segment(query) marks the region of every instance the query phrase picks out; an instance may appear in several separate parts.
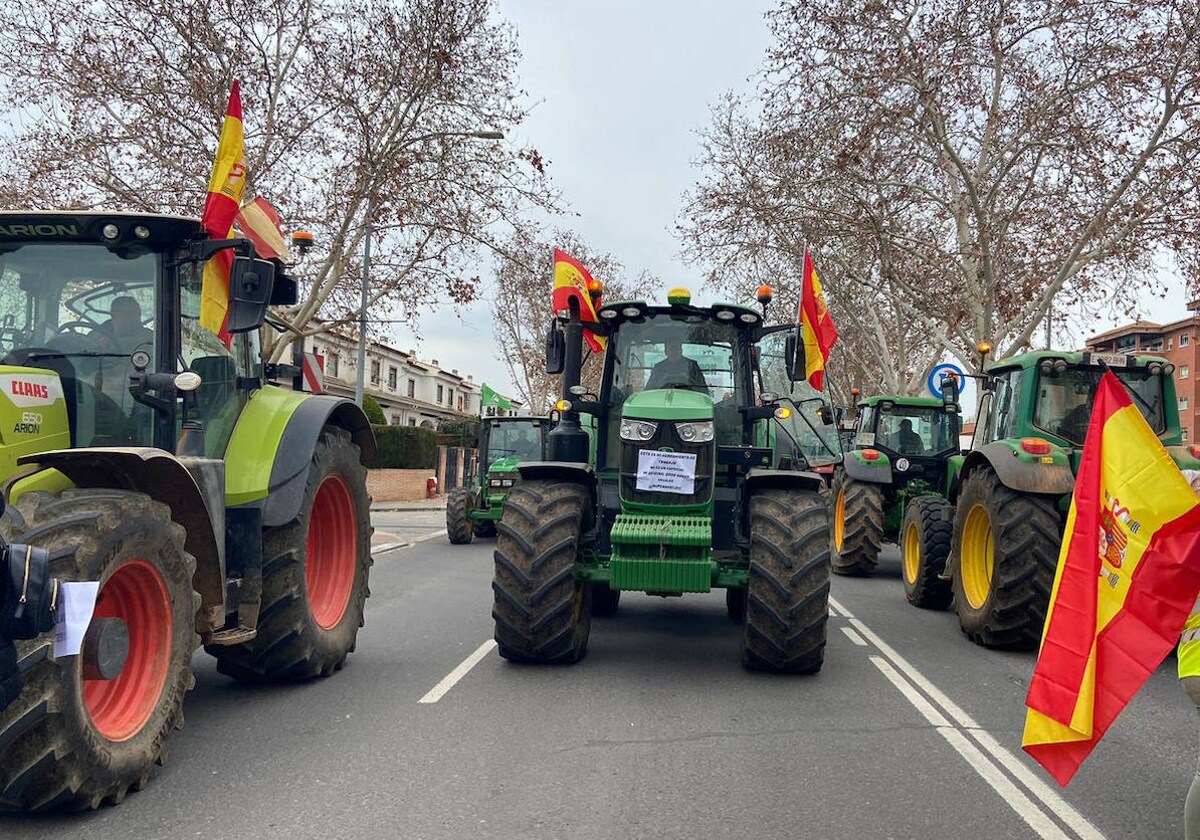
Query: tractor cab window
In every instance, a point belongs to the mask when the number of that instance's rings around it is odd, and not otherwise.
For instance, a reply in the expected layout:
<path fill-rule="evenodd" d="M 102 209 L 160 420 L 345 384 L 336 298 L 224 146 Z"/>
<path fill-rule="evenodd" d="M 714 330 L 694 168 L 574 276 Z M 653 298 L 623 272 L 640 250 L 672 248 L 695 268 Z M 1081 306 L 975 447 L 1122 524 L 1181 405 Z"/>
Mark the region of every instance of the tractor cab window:
<path fill-rule="evenodd" d="M 1103 371 L 1100 367 L 1073 367 L 1061 372 L 1039 373 L 1037 402 L 1034 415 L 1034 424 L 1042 430 L 1076 445 L 1082 445 L 1086 437 L 1092 406 Z M 1133 401 L 1154 431 L 1159 435 L 1165 431 L 1161 378 L 1143 369 L 1117 369 L 1113 371 L 1127 388 Z"/>
<path fill-rule="evenodd" d="M 129 377 L 134 371 L 130 354 L 142 349 L 153 359 L 156 353 L 154 325 L 156 280 L 159 268 L 158 255 L 145 247 L 112 248 L 100 244 L 32 242 L 6 245 L 0 256 L 0 355 L 4 364 L 43 368 L 57 373 L 63 385 L 67 416 L 75 446 L 152 444 L 153 417 L 150 409 L 137 403 L 129 392 Z"/>
<path fill-rule="evenodd" d="M 543 459 L 543 430 L 540 421 L 516 421 L 492 422 L 489 433 L 486 470 L 490 470 L 496 462 L 513 459 L 520 461 L 538 461 Z"/>
<path fill-rule="evenodd" d="M 205 428 L 206 453 L 209 457 L 222 458 L 241 410 L 242 394 L 237 386 L 237 377 L 252 375 L 246 357 L 247 349 L 243 340 L 234 341 L 232 350 L 226 347 L 219 337 L 199 323 L 203 268 L 202 264 L 192 263 L 181 266 L 179 275 L 181 331 L 179 370 L 190 370 L 200 375 L 202 383 L 195 393 L 196 411 Z M 233 351 L 239 351 L 241 358 Z"/>
<path fill-rule="evenodd" d="M 820 416 L 820 410 L 827 402 L 825 395 L 806 381 L 792 383 L 787 374 L 786 339 L 794 330 L 790 329 L 767 333 L 758 341 L 754 353 L 756 372 L 761 384 L 761 393 L 775 394 L 781 405 L 792 407 L 791 415 L 783 420 L 772 420 L 776 427 L 776 433 L 785 450 L 789 447 L 810 466 L 834 463 L 841 461 L 841 447 L 837 425 L 825 425 Z"/>
<path fill-rule="evenodd" d="M 881 404 L 877 408 L 874 442 L 875 446 L 901 455 L 930 456 L 939 455 L 958 447 L 957 428 L 953 415 L 940 407 L 905 406 Z"/>

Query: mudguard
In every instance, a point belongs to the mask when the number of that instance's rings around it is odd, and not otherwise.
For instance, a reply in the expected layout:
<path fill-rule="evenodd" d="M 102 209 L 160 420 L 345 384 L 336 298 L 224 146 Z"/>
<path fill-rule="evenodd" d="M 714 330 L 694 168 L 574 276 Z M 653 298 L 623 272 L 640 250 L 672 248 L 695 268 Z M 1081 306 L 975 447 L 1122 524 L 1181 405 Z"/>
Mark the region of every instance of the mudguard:
<path fill-rule="evenodd" d="M 1074 476 L 1067 456 L 1059 447 L 1053 447 L 1050 455 L 1042 456 L 1030 455 L 1002 441 L 993 441 L 970 453 L 965 460 L 952 494 L 956 497 L 962 478 L 978 467 L 988 464 L 1006 487 L 1020 492 L 1059 496 L 1073 492 Z"/>
<path fill-rule="evenodd" d="M 890 460 L 886 454 L 880 452 L 877 461 L 867 461 L 861 457 L 861 450 L 855 450 L 845 454 L 843 461 L 843 467 L 848 477 L 862 482 L 888 484 L 892 484 L 892 470 Z"/>
<path fill-rule="evenodd" d="M 547 462 L 523 462 L 516 467 L 523 481 L 536 480 L 545 480 L 578 483 L 585 487 L 589 495 L 589 511 L 596 511 L 598 500 L 597 478 L 593 470 L 585 464 L 577 462 L 545 461 Z"/>
<path fill-rule="evenodd" d="M 376 444 L 365 413 L 351 400 L 306 394 L 269 386 L 254 392 L 239 418 L 226 452 L 226 504 L 230 507 L 262 505 L 264 527 L 280 526 L 295 518 L 302 502 L 314 448 L 323 426 L 332 425 L 346 429 L 360 449 L 360 457 L 364 463 L 375 456 Z"/>
<path fill-rule="evenodd" d="M 743 486 L 743 496 L 748 497 L 759 490 L 770 489 L 793 489 L 810 490 L 816 492 L 820 490 L 825 486 L 825 482 L 821 475 L 813 472 L 801 471 L 752 468 L 748 471 Z"/>

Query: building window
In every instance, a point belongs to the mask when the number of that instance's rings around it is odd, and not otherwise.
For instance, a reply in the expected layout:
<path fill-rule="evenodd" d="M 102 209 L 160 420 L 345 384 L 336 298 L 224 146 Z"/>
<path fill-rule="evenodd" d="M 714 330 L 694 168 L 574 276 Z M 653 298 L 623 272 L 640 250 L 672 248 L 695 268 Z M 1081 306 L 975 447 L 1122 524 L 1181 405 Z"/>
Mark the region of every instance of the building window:
<path fill-rule="evenodd" d="M 446 403 L 449 406 L 453 406 L 454 400 L 454 393 L 453 388 L 449 388 L 447 392 L 447 396 Z"/>
<path fill-rule="evenodd" d="M 396 367 L 389 367 L 388 382 L 388 389 L 395 390 L 397 386 L 397 378 L 398 372 Z"/>
<path fill-rule="evenodd" d="M 1180 370 L 1180 379 L 1189 379 L 1189 365 L 1182 365 L 1179 370 Z"/>
<path fill-rule="evenodd" d="M 439 405 L 444 401 L 444 386 L 440 384 L 437 386 L 436 397 L 436 401 Z"/>
<path fill-rule="evenodd" d="M 415 380 L 410 377 L 407 381 L 407 395 L 410 399 L 415 397 Z"/>
<path fill-rule="evenodd" d="M 396 414 L 392 414 L 390 418 L 390 425 L 397 426 L 401 425 L 401 417 Z"/>
<path fill-rule="evenodd" d="M 411 427 L 415 427 L 417 424 L 415 418 L 410 418 L 407 424 Z"/>
<path fill-rule="evenodd" d="M 1189 399 L 1186 395 L 1179 398 L 1179 407 L 1180 411 L 1189 409 Z"/>
<path fill-rule="evenodd" d="M 457 409 L 460 413 L 464 410 L 464 406 L 463 397 L 460 395 L 457 402 Z"/>
<path fill-rule="evenodd" d="M 336 354 L 330 354 L 327 358 L 327 362 L 328 372 L 330 376 L 337 377 L 339 376 L 339 356 Z"/>
<path fill-rule="evenodd" d="M 372 384 L 379 384 L 381 375 L 381 366 L 379 361 L 376 360 L 371 362 L 370 371 L 370 376 Z"/>
<path fill-rule="evenodd" d="M 1180 345 L 1179 343 L 1180 348 L 1189 346 L 1190 334 L 1184 333 L 1180 335 Z"/>
<path fill-rule="evenodd" d="M 1174 349 L 1174 338 L 1170 336 L 1167 340 L 1166 348 L 1169 352 Z"/>

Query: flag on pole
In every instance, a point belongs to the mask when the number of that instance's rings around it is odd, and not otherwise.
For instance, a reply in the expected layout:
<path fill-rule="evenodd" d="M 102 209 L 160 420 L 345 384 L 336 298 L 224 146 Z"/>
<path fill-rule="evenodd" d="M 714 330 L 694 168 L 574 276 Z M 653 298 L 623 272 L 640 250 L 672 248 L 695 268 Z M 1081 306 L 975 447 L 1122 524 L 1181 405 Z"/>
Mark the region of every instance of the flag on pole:
<path fill-rule="evenodd" d="M 576 298 L 579 302 L 580 319 L 584 323 L 598 323 L 599 320 L 592 302 L 589 286 L 595 282 L 592 276 L 577 260 L 559 249 L 554 249 L 554 277 L 552 306 L 555 313 L 567 310 L 571 299 Z M 593 352 L 603 352 L 606 345 L 606 338 L 596 334 L 585 327 L 584 336 Z"/>
<path fill-rule="evenodd" d="M 239 84 L 234 79 L 220 136 L 201 223 L 211 238 L 220 239 L 229 238 L 245 187 L 247 173 L 244 152 L 244 135 Z M 217 254 L 205 264 L 202 283 L 200 325 L 221 336 L 228 346 L 230 338 L 225 330 L 229 305 L 229 278 L 233 255 L 228 249 Z"/>
<path fill-rule="evenodd" d="M 485 382 L 481 386 L 481 407 L 494 407 L 505 410 L 511 410 L 513 406 L 510 401 L 492 389 Z"/>
<path fill-rule="evenodd" d="M 236 216 L 236 224 L 245 237 L 253 243 L 258 256 L 267 259 L 276 259 L 287 260 L 289 256 L 287 245 L 282 232 L 281 222 L 277 210 L 263 197 L 256 197 L 250 201 L 242 205 Z"/>
<path fill-rule="evenodd" d="M 1173 648 L 1200 590 L 1200 502 L 1116 376 L 1107 371 L 1099 384 L 1079 468 L 1039 655 L 1027 697 L 1023 748 L 1065 787 L 1130 699 Z"/>
<path fill-rule="evenodd" d="M 827 308 L 822 287 L 810 254 L 806 248 L 804 258 L 802 292 L 799 312 L 805 356 L 806 380 L 818 391 L 823 390 L 825 369 L 831 349 L 838 339 L 837 329 Z"/>

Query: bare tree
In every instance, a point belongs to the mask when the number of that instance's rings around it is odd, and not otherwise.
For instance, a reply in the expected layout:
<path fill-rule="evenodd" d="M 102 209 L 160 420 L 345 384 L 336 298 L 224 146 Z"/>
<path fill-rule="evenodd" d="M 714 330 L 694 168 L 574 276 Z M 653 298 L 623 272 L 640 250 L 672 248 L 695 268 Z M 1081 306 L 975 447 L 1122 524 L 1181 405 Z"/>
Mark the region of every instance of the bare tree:
<path fill-rule="evenodd" d="M 608 300 L 627 299 L 638 296 L 632 291 L 658 285 L 644 270 L 636 279 L 630 280 L 622 263 L 611 254 L 597 251 L 570 231 L 557 230 L 537 236 L 522 231 L 509 243 L 504 255 L 497 257 L 495 271 L 494 330 L 499 352 L 521 399 L 536 412 L 548 410 L 559 394 L 554 378 L 545 373 L 545 337 L 552 321 L 553 251 L 557 247 L 578 260 L 592 276 L 604 284 L 604 298 Z M 600 354 L 589 354 L 586 346 L 582 381 L 594 389 L 598 386 L 603 361 Z"/>
<path fill-rule="evenodd" d="M 411 316 L 426 303 L 472 300 L 480 280 L 461 269 L 478 250 L 494 247 L 520 225 L 524 209 L 556 207 L 539 153 L 486 137 L 512 129 L 526 114 L 514 78 L 518 54 L 513 31 L 497 20 L 492 0 L 235 0 L 200 4 L 109 0 L 83 4 L 47 0 L 34 6 L 8 3 L 0 12 L 0 77 L 17 136 L 1 166 L 5 206 L 113 206 L 195 214 L 199 212 L 231 79 L 241 79 L 251 193 L 268 196 L 288 223 L 314 231 L 318 244 L 300 267 L 303 300 L 281 315 L 292 328 L 267 351 L 278 360 L 289 341 L 356 320 L 363 236 L 374 232 L 369 310 L 372 322 Z"/>
<path fill-rule="evenodd" d="M 1151 0 L 1137 4 L 1003 0 L 789 0 L 770 16 L 775 39 L 762 79 L 762 100 L 756 113 L 731 102 L 716 110 L 705 161 L 711 173 L 690 199 L 685 230 L 692 255 L 705 258 L 780 244 L 790 234 L 826 244 L 838 265 L 830 273 L 834 312 L 870 320 L 900 318 L 906 331 L 974 363 L 976 341 L 989 340 L 1002 354 L 1027 347 L 1054 305 L 1059 313 L 1104 299 L 1126 307 L 1153 287 L 1154 260 L 1169 254 L 1188 278 L 1200 272 L 1200 118 L 1200 22 L 1195 1 Z M 863 312 L 844 285 L 851 281 L 884 295 L 892 306 Z M 850 272 L 855 259 L 871 270 Z M 891 358 L 910 354 L 893 345 Z"/>

